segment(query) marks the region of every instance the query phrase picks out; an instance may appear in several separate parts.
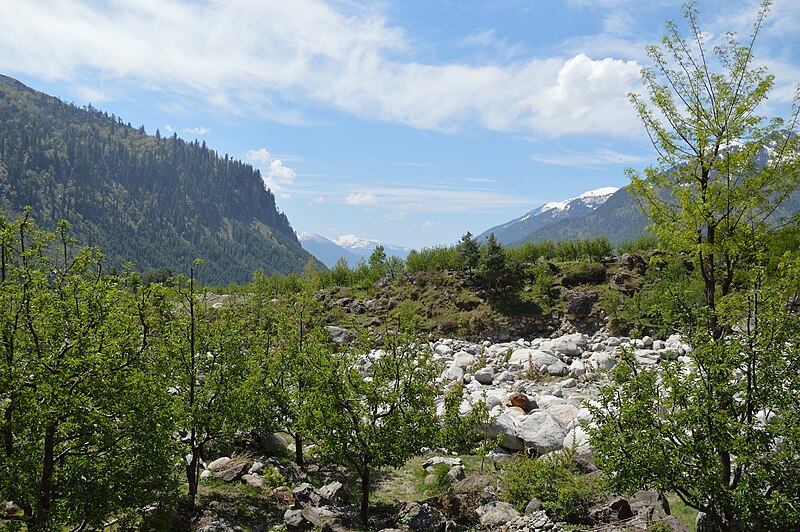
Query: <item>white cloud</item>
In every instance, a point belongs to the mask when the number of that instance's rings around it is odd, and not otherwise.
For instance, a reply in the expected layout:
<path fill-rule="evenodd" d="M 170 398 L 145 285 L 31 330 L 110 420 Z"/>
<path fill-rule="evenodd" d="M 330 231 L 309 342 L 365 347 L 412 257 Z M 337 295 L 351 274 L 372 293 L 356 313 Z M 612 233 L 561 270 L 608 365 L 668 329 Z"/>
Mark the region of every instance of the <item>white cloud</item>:
<path fill-rule="evenodd" d="M 430 221 L 427 221 L 422 224 L 422 228 L 427 229 L 435 227 L 437 225 L 435 222 L 428 220 Z"/>
<path fill-rule="evenodd" d="M 383 216 L 383 219 L 395 221 L 405 219 L 408 215 L 408 211 L 405 209 L 397 209 L 399 210 L 392 211 Z"/>
<path fill-rule="evenodd" d="M 199 136 L 205 135 L 211 131 L 211 128 L 207 127 L 201 127 L 183 128 L 182 132 L 193 134 Z"/>
<path fill-rule="evenodd" d="M 376 197 L 373 193 L 363 192 L 356 193 L 351 193 L 345 197 L 345 203 L 352 205 L 373 205 L 379 203 Z"/>
<path fill-rule="evenodd" d="M 476 32 L 465 37 L 461 42 L 463 45 L 472 46 L 487 46 L 493 43 L 495 39 L 495 29 L 489 29 L 482 31 Z"/>
<path fill-rule="evenodd" d="M 481 178 L 465 178 L 464 181 L 472 183 L 493 183 L 497 181 L 495 179 Z"/>
<path fill-rule="evenodd" d="M 325 198 L 322 196 L 317 196 L 312 199 L 309 203 L 311 205 L 317 205 L 322 204 L 325 202 Z"/>
<path fill-rule="evenodd" d="M 255 161 L 264 164 L 268 164 L 272 162 L 273 158 L 269 151 L 265 148 L 260 148 L 255 150 L 249 150 L 246 155 L 248 160 Z"/>
<path fill-rule="evenodd" d="M 321 0 L 232 0 L 225 2 L 178 0 L 121 0 L 105 3 L 82 0 L 44 0 L 33 2 L 0 2 L 0 70 L 70 81 L 77 87 L 94 83 L 89 76 L 101 76 L 106 84 L 120 90 L 132 86 L 175 96 L 189 95 L 219 109 L 239 114 L 252 113 L 290 123 L 304 123 L 302 109 L 323 104 L 366 118 L 405 124 L 415 128 L 440 131 L 456 131 L 473 127 L 554 136 L 576 133 L 633 134 L 631 115 L 625 95 L 638 81 L 639 66 L 609 59 L 594 60 L 586 56 L 538 58 L 517 61 L 507 58 L 478 66 L 460 63 L 430 65 L 415 62 L 402 28 L 389 25 L 378 4 L 363 5 L 350 2 L 325 3 Z M 490 31 L 473 36 L 476 41 L 500 41 Z M 542 101 L 555 105 L 551 108 L 534 104 Z M 568 112 L 554 120 L 555 112 Z"/>
<path fill-rule="evenodd" d="M 164 126 L 164 130 L 168 133 L 172 133 L 175 131 L 173 127 L 169 124 L 165 124 Z"/>
<path fill-rule="evenodd" d="M 269 170 L 267 176 L 271 182 L 281 185 L 291 185 L 294 181 L 296 174 L 294 170 L 283 165 L 282 161 L 278 160 L 274 160 L 270 164 Z"/>
<path fill-rule="evenodd" d="M 577 167 L 594 167 L 606 164 L 632 164 L 651 161 L 655 160 L 655 155 L 637 155 L 627 154 L 604 148 L 599 148 L 589 153 L 563 149 L 555 153 L 536 153 L 531 156 L 531 159 L 537 162 L 554 165 Z"/>

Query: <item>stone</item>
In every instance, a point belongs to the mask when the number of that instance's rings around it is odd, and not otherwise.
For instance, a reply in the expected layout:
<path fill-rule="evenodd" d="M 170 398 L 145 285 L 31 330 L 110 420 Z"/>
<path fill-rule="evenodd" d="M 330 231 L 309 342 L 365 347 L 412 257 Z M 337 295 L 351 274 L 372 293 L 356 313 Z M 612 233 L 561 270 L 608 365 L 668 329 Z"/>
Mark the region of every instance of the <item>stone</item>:
<path fill-rule="evenodd" d="M 594 303 L 598 301 L 599 298 L 596 292 L 592 290 L 570 290 L 563 296 L 567 304 L 567 309 L 570 314 L 581 317 L 590 315 L 592 311 Z"/>
<path fill-rule="evenodd" d="M 250 468 L 250 464 L 246 462 L 243 462 L 238 464 L 216 472 L 216 476 L 220 478 L 226 482 L 232 482 L 241 478 Z"/>
<path fill-rule="evenodd" d="M 288 443 L 282 435 L 275 433 L 268 433 L 266 434 L 256 434 L 254 439 L 257 447 L 257 452 L 262 455 L 271 456 L 277 456 L 285 453 L 288 445 Z"/>
<path fill-rule="evenodd" d="M 346 491 L 341 483 L 337 481 L 334 481 L 319 488 L 318 492 L 324 502 L 328 504 L 336 505 L 347 504 L 347 495 Z"/>
<path fill-rule="evenodd" d="M 618 497 L 613 499 L 609 502 L 608 506 L 617 520 L 624 520 L 629 519 L 634 516 L 629 503 L 628 500 L 623 497 Z"/>
<path fill-rule="evenodd" d="M 522 440 L 526 448 L 534 449 L 537 453 L 542 454 L 562 448 L 566 432 L 561 424 L 552 416 L 547 413 L 538 411 L 530 414 L 518 422 L 516 434 L 518 438 Z"/>
<path fill-rule="evenodd" d="M 311 528 L 311 524 L 304 520 L 302 509 L 288 509 L 284 514 L 283 521 L 286 526 L 288 531 L 293 532 L 305 531 Z"/>
<path fill-rule="evenodd" d="M 482 525 L 495 526 L 503 525 L 519 516 L 519 512 L 509 503 L 505 502 L 495 501 L 478 507 L 475 511 L 478 516 Z"/>
<path fill-rule="evenodd" d="M 335 326 L 326 326 L 325 328 L 330 336 L 332 341 L 336 344 L 341 345 L 349 343 L 352 339 L 352 334 L 348 330 L 341 327 Z"/>
<path fill-rule="evenodd" d="M 292 493 L 295 508 L 301 508 L 309 505 L 314 506 L 320 505 L 322 498 L 313 485 L 304 482 L 296 486 L 292 489 Z"/>
<path fill-rule="evenodd" d="M 590 445 L 588 433 L 579 424 L 568 431 L 563 440 L 563 447 L 574 451 L 577 456 L 589 456 L 593 455 L 593 451 Z"/>
<path fill-rule="evenodd" d="M 490 366 L 486 366 L 475 371 L 474 375 L 473 375 L 476 381 L 484 385 L 490 385 L 493 383 L 494 375 L 494 369 Z"/>
<path fill-rule="evenodd" d="M 426 503 L 412 502 L 408 502 L 396 517 L 396 521 L 405 524 L 412 530 L 416 532 L 442 532 L 446 524 L 446 520 L 443 514 L 437 509 Z"/>
<path fill-rule="evenodd" d="M 534 409 L 538 408 L 536 401 L 528 397 L 525 393 L 519 392 L 515 392 L 510 394 L 507 401 L 508 405 L 521 408 L 526 413 Z"/>
<path fill-rule="evenodd" d="M 568 366 L 556 356 L 541 350 L 529 349 L 525 348 L 515 350 L 510 357 L 508 362 L 510 366 L 517 366 L 526 369 L 531 367 L 540 368 L 545 367 L 547 373 L 551 375 L 566 375 L 568 372 Z"/>
<path fill-rule="evenodd" d="M 262 489 L 266 487 L 263 481 L 259 476 L 252 474 L 247 474 L 242 475 L 241 480 L 250 487 Z"/>
<path fill-rule="evenodd" d="M 471 366 L 475 363 L 476 357 L 470 354 L 465 351 L 460 351 L 455 354 L 453 362 L 461 368 L 465 369 Z"/>
<path fill-rule="evenodd" d="M 542 501 L 535 497 L 529 501 L 524 510 L 524 514 L 528 516 L 532 515 L 537 512 L 541 511 L 543 509 L 543 505 Z"/>
<path fill-rule="evenodd" d="M 586 360 L 592 367 L 596 369 L 605 371 L 609 371 L 615 367 L 616 361 L 609 353 L 605 352 L 595 352 Z"/>
<path fill-rule="evenodd" d="M 454 363 L 442 373 L 442 379 L 448 382 L 458 380 L 463 378 L 464 374 L 464 369 Z"/>
<path fill-rule="evenodd" d="M 197 528 L 197 532 L 238 532 L 243 530 L 241 527 L 233 525 L 225 521 L 221 520 L 217 520 L 201 526 Z"/>
<path fill-rule="evenodd" d="M 301 511 L 303 519 L 315 527 L 319 526 L 324 522 L 334 517 L 336 515 L 329 509 L 324 507 L 306 506 Z"/>
<path fill-rule="evenodd" d="M 214 472 L 224 469 L 227 464 L 232 460 L 228 457 L 221 457 L 211 462 L 207 465 L 207 469 Z"/>
<path fill-rule="evenodd" d="M 458 481 L 462 480 L 466 477 L 464 467 L 460 465 L 452 467 L 447 473 L 447 477 L 451 484 Z"/>
<path fill-rule="evenodd" d="M 502 435 L 502 441 L 500 445 L 505 448 L 512 451 L 519 451 L 525 448 L 524 442 L 516 435 L 517 427 L 514 417 L 506 412 L 502 412 L 487 428 L 487 437 L 491 439 L 495 438 L 499 435 Z"/>

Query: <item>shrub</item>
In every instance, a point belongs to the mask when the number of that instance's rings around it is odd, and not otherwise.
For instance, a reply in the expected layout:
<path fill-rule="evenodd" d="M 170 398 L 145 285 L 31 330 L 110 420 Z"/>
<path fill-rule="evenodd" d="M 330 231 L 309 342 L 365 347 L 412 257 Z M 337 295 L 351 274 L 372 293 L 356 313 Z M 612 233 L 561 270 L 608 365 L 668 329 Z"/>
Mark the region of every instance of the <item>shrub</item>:
<path fill-rule="evenodd" d="M 562 279 L 562 285 L 566 287 L 572 287 L 584 284 L 599 284 L 605 281 L 606 277 L 606 269 L 604 265 L 596 262 L 590 263 L 574 263 L 566 266 Z"/>
<path fill-rule="evenodd" d="M 580 475 L 569 469 L 574 463 L 572 455 L 567 453 L 559 453 L 554 455 L 535 459 L 521 457 L 510 462 L 505 468 L 500 498 L 515 505 L 521 510 L 534 497 L 540 500 L 546 512 L 557 519 L 575 524 L 586 522 L 588 511 L 598 498 L 600 490 L 596 479 Z"/>

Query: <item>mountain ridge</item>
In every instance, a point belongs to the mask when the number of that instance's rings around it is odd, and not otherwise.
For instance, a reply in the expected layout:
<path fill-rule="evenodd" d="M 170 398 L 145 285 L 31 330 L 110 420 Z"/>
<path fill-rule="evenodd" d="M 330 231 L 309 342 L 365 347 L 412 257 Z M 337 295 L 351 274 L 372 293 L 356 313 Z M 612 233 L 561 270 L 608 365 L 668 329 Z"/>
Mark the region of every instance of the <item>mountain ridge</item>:
<path fill-rule="evenodd" d="M 62 218 L 70 223 L 74 236 L 84 245 L 100 245 L 110 266 L 119 267 L 130 261 L 141 271 L 152 268 L 167 268 L 177 273 L 186 272 L 197 257 L 205 262 L 197 271 L 201 282 L 221 284 L 249 281 L 256 270 L 263 269 L 269 274 L 299 272 L 310 255 L 301 247 L 286 216 L 277 209 L 274 195 L 266 188 L 259 171 L 240 161 L 217 153 L 203 142 L 187 142 L 175 136 L 147 135 L 142 127 L 136 128 L 89 105 L 82 108 L 35 90 L 12 78 L 0 75 L 0 205 L 9 217 L 31 205 L 34 215 L 46 228 Z"/>

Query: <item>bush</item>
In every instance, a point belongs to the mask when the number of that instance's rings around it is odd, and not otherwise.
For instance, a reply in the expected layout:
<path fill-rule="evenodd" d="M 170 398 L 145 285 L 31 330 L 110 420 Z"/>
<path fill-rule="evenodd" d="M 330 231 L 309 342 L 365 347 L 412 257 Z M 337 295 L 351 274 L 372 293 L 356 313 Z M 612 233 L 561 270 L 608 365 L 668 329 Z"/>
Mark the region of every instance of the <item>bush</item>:
<path fill-rule="evenodd" d="M 571 264 L 565 267 L 565 271 L 562 278 L 562 285 L 569 288 L 583 284 L 599 284 L 605 281 L 606 277 L 606 269 L 604 265 L 596 262 L 590 263 L 577 263 Z"/>
<path fill-rule="evenodd" d="M 574 463 L 572 455 L 563 452 L 556 455 L 534 459 L 521 457 L 510 462 L 505 468 L 500 499 L 516 505 L 521 511 L 534 496 L 541 501 L 544 509 L 550 515 L 559 520 L 575 524 L 586 523 L 589 509 L 599 497 L 600 489 L 596 479 L 580 475 L 569 469 Z"/>

